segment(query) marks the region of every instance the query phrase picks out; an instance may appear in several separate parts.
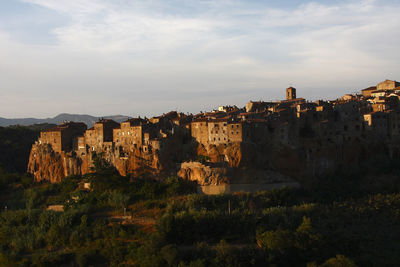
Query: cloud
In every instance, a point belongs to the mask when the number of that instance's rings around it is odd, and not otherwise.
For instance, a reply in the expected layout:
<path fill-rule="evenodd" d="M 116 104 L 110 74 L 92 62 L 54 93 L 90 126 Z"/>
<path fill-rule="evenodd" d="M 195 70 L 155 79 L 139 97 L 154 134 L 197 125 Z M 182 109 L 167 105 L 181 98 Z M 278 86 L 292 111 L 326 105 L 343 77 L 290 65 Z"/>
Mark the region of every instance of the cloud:
<path fill-rule="evenodd" d="M 75 17 L 79 17 L 85 14 L 86 15 L 95 14 L 107 8 L 106 2 L 99 0 L 87 0 L 83 1 L 77 0 L 22 0 L 20 1 L 40 6 L 57 11 L 57 12 L 64 13 L 69 15 L 73 15 Z"/>
<path fill-rule="evenodd" d="M 244 105 L 250 99 L 278 99 L 283 97 L 282 90 L 290 84 L 296 86 L 301 95 L 310 98 L 335 98 L 351 90 L 363 88 L 387 78 L 400 79 L 398 44 L 400 40 L 400 6 L 380 1 L 351 1 L 328 4 L 324 2 L 305 2 L 300 5 L 288 7 L 270 6 L 262 2 L 256 4 L 237 0 L 213 1 L 155 0 L 149 1 L 63 0 L 22 0 L 26 3 L 51 10 L 69 18 L 62 26 L 57 25 L 49 33 L 55 38 L 55 45 L 22 44 L 14 40 L 11 33 L 0 32 L 0 68 L 3 72 L 1 92 L 4 103 L 0 108 L 0 114 L 27 114 L 26 110 L 16 109 L 15 94 L 19 94 L 24 103 L 50 101 L 59 105 L 50 105 L 45 109 L 35 106 L 36 114 L 53 115 L 60 112 L 116 113 L 154 115 L 178 107 L 194 112 L 208 108 L 216 107 L 219 103 Z M 23 104 L 28 109 L 35 105 Z"/>

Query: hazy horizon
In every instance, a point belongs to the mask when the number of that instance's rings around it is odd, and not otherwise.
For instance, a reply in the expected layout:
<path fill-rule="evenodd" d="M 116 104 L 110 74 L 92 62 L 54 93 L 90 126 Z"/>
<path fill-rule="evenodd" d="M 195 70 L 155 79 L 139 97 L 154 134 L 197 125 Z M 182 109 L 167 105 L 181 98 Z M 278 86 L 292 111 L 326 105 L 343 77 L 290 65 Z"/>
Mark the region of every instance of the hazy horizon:
<path fill-rule="evenodd" d="M 214 109 L 221 105 L 243 106 L 250 100 L 278 100 L 284 98 L 284 89 L 289 86 L 297 87 L 299 96 L 310 100 L 338 98 L 344 94 L 357 91 L 387 79 L 400 79 L 398 44 L 400 40 L 400 3 L 391 0 L 333 1 L 263 1 L 225 0 L 218 1 L 170 0 L 139 1 L 79 0 L 12 0 L 0 2 L 0 118 L 49 118 L 62 113 L 85 114 L 96 116 L 120 114 L 130 116 L 154 116 L 173 110 L 192 113 Z"/>

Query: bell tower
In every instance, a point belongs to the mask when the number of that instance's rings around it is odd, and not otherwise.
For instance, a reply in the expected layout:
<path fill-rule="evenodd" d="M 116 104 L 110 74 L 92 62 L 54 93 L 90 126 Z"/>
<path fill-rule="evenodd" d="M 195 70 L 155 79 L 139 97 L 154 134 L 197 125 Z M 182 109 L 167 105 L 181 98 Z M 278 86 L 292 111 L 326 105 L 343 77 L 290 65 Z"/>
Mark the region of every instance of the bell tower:
<path fill-rule="evenodd" d="M 286 98 L 287 100 L 291 100 L 296 99 L 296 88 L 292 87 L 290 87 L 286 89 Z"/>

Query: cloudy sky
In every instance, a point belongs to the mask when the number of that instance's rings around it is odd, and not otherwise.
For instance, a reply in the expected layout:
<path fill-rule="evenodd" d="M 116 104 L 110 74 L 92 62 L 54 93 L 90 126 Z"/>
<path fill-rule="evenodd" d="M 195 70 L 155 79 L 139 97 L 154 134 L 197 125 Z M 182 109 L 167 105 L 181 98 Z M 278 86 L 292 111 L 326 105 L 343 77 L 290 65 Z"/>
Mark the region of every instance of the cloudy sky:
<path fill-rule="evenodd" d="M 0 0 L 0 117 L 51 117 L 63 112 L 97 115 L 120 114 L 133 116 L 142 115 L 150 116 L 173 110 L 192 112 L 215 109 L 218 105 L 236 104 L 241 107 L 250 100 L 275 100 L 284 98 L 284 89 L 291 85 L 298 89 L 298 96 L 310 99 L 334 99 L 348 92 L 353 92 L 387 79 L 400 79 L 400 1 L 392 0 L 322 1 L 276 0 L 49 0 Z"/>

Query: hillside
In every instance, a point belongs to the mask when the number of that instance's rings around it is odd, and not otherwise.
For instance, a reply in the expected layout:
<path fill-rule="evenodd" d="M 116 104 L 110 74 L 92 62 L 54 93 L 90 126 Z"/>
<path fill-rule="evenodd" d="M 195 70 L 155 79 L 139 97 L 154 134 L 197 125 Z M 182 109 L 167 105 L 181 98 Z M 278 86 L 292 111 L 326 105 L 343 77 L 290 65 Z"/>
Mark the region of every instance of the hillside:
<path fill-rule="evenodd" d="M 0 127 L 0 166 L 2 166 L 8 171 L 21 173 L 26 172 L 26 166 L 28 162 L 29 156 L 29 152 L 31 149 L 32 145 L 39 136 L 41 131 L 46 130 L 55 126 L 54 124 L 37 124 L 29 126 L 18 126 Z"/>
<path fill-rule="evenodd" d="M 88 127 L 92 127 L 96 121 L 97 121 L 101 118 L 111 119 L 116 121 L 121 122 L 127 119 L 127 116 L 119 115 L 114 115 L 101 117 L 97 117 L 89 115 L 81 114 L 73 114 L 63 113 L 51 118 L 40 119 L 34 118 L 22 118 L 12 119 L 4 118 L 0 117 L 0 126 L 4 127 L 12 125 L 16 125 L 27 126 L 35 124 L 47 123 L 52 124 L 60 124 L 65 121 L 81 122 L 85 123 Z"/>
<path fill-rule="evenodd" d="M 69 177 L 57 184 L 35 183 L 23 176 L 7 174 L 0 171 L 0 207 L 8 207 L 0 212 L 0 266 L 216 266 L 313 266 L 317 267 L 340 266 L 397 266 L 400 261 L 400 224 L 399 163 L 393 162 L 388 166 L 377 165 L 372 168 L 380 174 L 375 177 L 372 172 L 344 174 L 307 181 L 302 188 L 277 190 L 262 192 L 211 196 L 194 194 L 194 184 L 175 177 L 163 181 L 137 176 L 123 177 L 105 162 L 96 161 L 96 172 L 88 175 Z M 85 190 L 83 182 L 91 182 L 91 190 Z"/>

